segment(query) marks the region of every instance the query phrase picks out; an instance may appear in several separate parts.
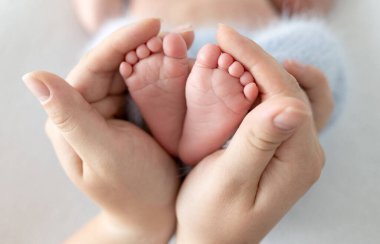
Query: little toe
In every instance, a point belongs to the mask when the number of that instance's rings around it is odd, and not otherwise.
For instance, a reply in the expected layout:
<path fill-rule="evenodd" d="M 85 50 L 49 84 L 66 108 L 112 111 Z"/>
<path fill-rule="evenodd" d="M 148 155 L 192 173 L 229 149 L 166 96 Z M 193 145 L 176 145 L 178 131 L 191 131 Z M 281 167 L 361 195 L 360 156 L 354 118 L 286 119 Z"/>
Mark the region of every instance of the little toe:
<path fill-rule="evenodd" d="M 136 53 L 138 58 L 141 59 L 147 58 L 150 54 L 150 50 L 148 48 L 145 44 L 140 45 L 136 50 Z"/>
<path fill-rule="evenodd" d="M 259 91 L 257 85 L 254 83 L 249 83 L 248 85 L 244 86 L 243 92 L 245 96 L 248 101 L 253 102 L 255 101 L 258 95 Z"/>
<path fill-rule="evenodd" d="M 239 78 L 243 75 L 244 71 L 244 67 L 243 66 L 240 62 L 236 61 L 231 64 L 231 65 L 228 69 L 229 74 L 234 77 Z"/>
<path fill-rule="evenodd" d="M 155 37 L 151 39 L 147 42 L 147 46 L 148 48 L 151 52 L 156 53 L 162 51 L 162 44 L 163 46 L 162 39 L 159 37 Z"/>
<path fill-rule="evenodd" d="M 120 64 L 119 71 L 120 73 L 124 79 L 126 79 L 131 75 L 133 71 L 132 67 L 129 63 L 125 62 L 123 62 Z"/>
<path fill-rule="evenodd" d="M 234 61 L 233 57 L 229 54 L 225 53 L 222 53 L 219 58 L 218 60 L 218 64 L 219 68 L 223 69 L 224 70 L 228 70 L 228 69 L 232 64 Z"/>
<path fill-rule="evenodd" d="M 240 83 L 244 86 L 248 85 L 249 84 L 254 82 L 254 78 L 250 72 L 247 71 L 246 70 L 240 78 Z"/>
<path fill-rule="evenodd" d="M 179 59 L 183 59 L 187 57 L 187 46 L 185 41 L 181 35 L 177 33 L 172 33 L 167 35 L 166 35 L 163 40 L 163 50 L 165 55 L 169 57 Z"/>
<path fill-rule="evenodd" d="M 125 58 L 126 62 L 127 62 L 132 65 L 133 65 L 137 63 L 139 59 L 135 51 L 132 51 L 127 53 Z"/>
<path fill-rule="evenodd" d="M 206 44 L 206 45 L 202 47 L 198 53 L 196 63 L 197 64 L 204 67 L 212 69 L 217 68 L 218 64 L 218 60 L 221 54 L 221 51 L 219 47 L 215 45 L 211 44 Z"/>

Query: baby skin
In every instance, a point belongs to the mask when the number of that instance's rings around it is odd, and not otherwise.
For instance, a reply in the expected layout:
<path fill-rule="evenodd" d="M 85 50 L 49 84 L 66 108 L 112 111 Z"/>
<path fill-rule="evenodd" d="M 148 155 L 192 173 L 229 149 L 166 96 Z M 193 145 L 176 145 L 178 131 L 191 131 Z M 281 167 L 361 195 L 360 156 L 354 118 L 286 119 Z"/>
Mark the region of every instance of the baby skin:
<path fill-rule="evenodd" d="M 161 38 L 156 36 L 146 43 L 142 43 L 135 51 L 129 52 L 120 67 L 120 71 L 128 87 L 130 93 L 140 110 L 142 115 L 155 139 L 173 156 L 178 156 L 187 164 L 194 165 L 206 156 L 219 149 L 230 138 L 252 106 L 258 95 L 258 89 L 251 74 L 244 69 L 243 65 L 236 61 L 231 55 L 222 52 L 218 46 L 209 44 L 204 46 L 199 52 L 194 64 L 191 69 L 187 55 L 187 45 L 180 34 L 169 34 Z"/>

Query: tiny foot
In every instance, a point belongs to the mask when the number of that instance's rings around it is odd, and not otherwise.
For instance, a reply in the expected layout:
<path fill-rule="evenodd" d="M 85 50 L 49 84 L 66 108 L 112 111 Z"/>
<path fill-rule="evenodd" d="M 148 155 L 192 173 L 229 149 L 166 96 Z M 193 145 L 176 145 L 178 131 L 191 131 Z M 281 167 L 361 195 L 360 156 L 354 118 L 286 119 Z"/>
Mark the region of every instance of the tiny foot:
<path fill-rule="evenodd" d="M 169 34 L 162 38 L 155 37 L 138 47 L 137 49 L 126 54 L 125 61 L 120 66 L 120 71 L 127 85 L 129 92 L 139 108 L 141 113 L 151 132 L 164 149 L 174 156 L 178 155 L 178 146 L 181 133 L 186 109 L 185 94 L 185 86 L 189 71 L 189 66 L 187 56 L 187 46 L 185 41 L 180 34 Z"/>
<path fill-rule="evenodd" d="M 230 55 L 226 53 L 222 53 L 219 47 L 215 45 L 208 44 L 199 51 L 197 58 L 186 84 L 186 95 L 187 109 L 179 151 L 181 159 L 186 163 L 192 165 L 196 164 L 202 159 L 218 149 L 231 137 L 258 96 L 258 89 L 251 74 L 245 70 L 242 64 L 237 61 Z"/>

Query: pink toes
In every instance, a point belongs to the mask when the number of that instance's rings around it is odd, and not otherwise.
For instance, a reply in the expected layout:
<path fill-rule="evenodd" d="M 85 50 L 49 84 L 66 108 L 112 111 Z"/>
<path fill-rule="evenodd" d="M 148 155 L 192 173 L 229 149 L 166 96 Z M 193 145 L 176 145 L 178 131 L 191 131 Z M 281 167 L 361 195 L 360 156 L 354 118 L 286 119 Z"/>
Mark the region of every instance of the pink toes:
<path fill-rule="evenodd" d="M 214 69 L 218 67 L 219 58 L 221 55 L 221 51 L 219 47 L 215 45 L 210 44 L 206 44 L 198 53 L 197 58 L 196 65 L 198 65 L 205 68 Z M 223 62 L 227 62 L 225 61 L 223 60 Z"/>
<path fill-rule="evenodd" d="M 246 70 L 240 78 L 240 81 L 243 86 L 245 86 L 251 83 L 254 83 L 254 79 L 252 75 L 247 71 Z"/>
<path fill-rule="evenodd" d="M 177 59 L 183 59 L 187 57 L 187 45 L 184 39 L 180 34 L 176 33 L 173 33 L 166 35 L 163 40 L 163 43 L 161 43 L 161 47 L 163 47 L 164 54 L 169 57 Z"/>
<path fill-rule="evenodd" d="M 218 65 L 221 69 L 226 70 L 228 70 L 230 66 L 234 63 L 234 60 L 232 56 L 226 53 L 222 53 L 219 58 L 218 61 Z"/>
<path fill-rule="evenodd" d="M 237 77 L 235 78 L 239 78 L 243 75 L 244 71 L 244 68 L 242 64 L 237 61 L 233 62 L 231 66 L 228 69 L 229 74 L 232 76 Z"/>
<path fill-rule="evenodd" d="M 125 59 L 126 61 L 127 62 L 132 65 L 136 64 L 139 60 L 139 59 L 135 51 L 132 51 L 128 53 L 127 54 Z"/>
<path fill-rule="evenodd" d="M 251 73 L 247 71 L 246 70 L 240 78 L 240 82 L 244 87 L 243 92 L 246 98 L 250 101 L 255 101 L 258 95 L 259 91 L 257 86 L 255 82 L 254 84 L 254 79 Z"/>
<path fill-rule="evenodd" d="M 149 40 L 146 44 L 142 44 L 136 48 L 136 50 L 127 53 L 125 57 L 125 61 L 121 63 L 120 67 L 119 68 L 120 73 L 124 79 L 126 79 L 132 74 L 133 70 L 133 66 L 138 63 L 141 59 L 144 59 L 148 57 L 153 53 L 157 53 L 162 51 L 163 47 L 163 42 L 161 38 L 159 37 L 153 37 L 153 38 Z"/>
<path fill-rule="evenodd" d="M 254 83 L 249 83 L 248 85 L 244 86 L 243 91 L 244 94 L 248 101 L 254 102 L 256 99 L 258 95 L 259 91 L 257 85 Z"/>
<path fill-rule="evenodd" d="M 144 43 L 143 45 L 141 45 L 136 49 L 136 53 L 138 58 L 141 59 L 147 58 L 150 54 L 150 50 L 148 48 Z"/>
<path fill-rule="evenodd" d="M 145 59 L 149 57 L 153 54 L 163 52 L 165 56 L 177 59 L 183 59 L 187 57 L 187 46 L 185 41 L 180 34 L 173 33 L 165 36 L 163 39 L 159 37 L 154 37 L 144 44 L 142 44 L 136 48 L 136 50 L 129 52 L 125 55 L 125 61 L 121 64 L 119 68 L 120 72 L 124 79 L 127 79 L 133 72 L 133 66 L 137 64 L 140 60 Z"/>
<path fill-rule="evenodd" d="M 121 75 L 124 79 L 126 79 L 132 74 L 133 70 L 132 66 L 130 66 L 132 65 L 126 62 L 122 62 L 119 68 L 119 71 Z"/>
<path fill-rule="evenodd" d="M 227 72 L 232 76 L 240 79 L 240 82 L 243 87 L 243 92 L 247 100 L 252 102 L 257 98 L 258 94 L 258 90 L 257 86 L 254 82 L 254 78 L 250 72 L 246 71 L 244 67 L 240 62 L 236 61 L 235 60 L 232 56 L 226 53 L 221 53 L 219 56 L 217 63 L 218 63 L 218 68 L 223 70 Z"/>
<path fill-rule="evenodd" d="M 151 52 L 156 53 L 162 51 L 162 45 L 163 47 L 162 39 L 158 37 L 155 37 L 151 39 L 147 42 L 147 47 Z"/>

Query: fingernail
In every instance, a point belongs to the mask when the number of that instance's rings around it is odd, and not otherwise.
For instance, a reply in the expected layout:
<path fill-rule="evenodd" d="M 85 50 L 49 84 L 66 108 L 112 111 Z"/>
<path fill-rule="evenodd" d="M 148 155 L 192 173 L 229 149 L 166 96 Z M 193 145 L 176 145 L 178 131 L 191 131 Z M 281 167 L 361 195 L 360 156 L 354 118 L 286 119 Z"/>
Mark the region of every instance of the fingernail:
<path fill-rule="evenodd" d="M 28 74 L 27 74 L 22 77 L 22 78 L 25 84 L 32 94 L 38 98 L 40 102 L 44 102 L 48 100 L 50 96 L 50 92 L 48 88 L 44 83 L 37 79 L 33 77 Z"/>
<path fill-rule="evenodd" d="M 174 28 L 174 32 L 186 32 L 193 31 L 193 26 L 190 24 L 185 24 L 187 25 L 182 25 Z"/>
<path fill-rule="evenodd" d="M 298 110 L 291 107 L 289 107 L 284 110 L 278 115 L 274 118 L 273 122 L 276 127 L 282 130 L 289 131 L 296 129 L 299 124 L 300 124 L 307 113 L 303 111 Z"/>

